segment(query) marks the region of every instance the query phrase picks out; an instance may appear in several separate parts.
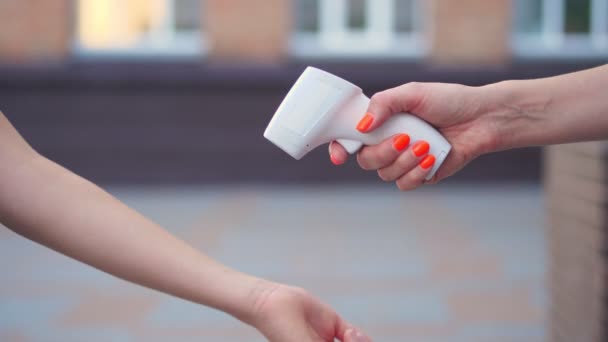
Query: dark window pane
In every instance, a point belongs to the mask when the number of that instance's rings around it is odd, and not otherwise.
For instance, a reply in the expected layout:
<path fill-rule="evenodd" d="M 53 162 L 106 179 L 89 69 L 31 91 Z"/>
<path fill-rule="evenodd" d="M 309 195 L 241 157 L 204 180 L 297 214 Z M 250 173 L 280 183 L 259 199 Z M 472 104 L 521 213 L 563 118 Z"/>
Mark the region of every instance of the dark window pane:
<path fill-rule="evenodd" d="M 366 25 L 366 16 L 365 14 L 366 0 L 348 0 L 347 3 L 348 9 L 347 7 L 348 13 L 348 27 L 352 29 L 364 29 Z"/>
<path fill-rule="evenodd" d="M 319 29 L 319 0 L 294 0 L 294 16 L 296 23 L 296 31 L 303 32 L 317 32 Z"/>
<path fill-rule="evenodd" d="M 414 3 L 415 0 L 395 0 L 395 28 L 397 32 L 404 32 L 408 33 L 414 31 L 414 23 L 415 17 L 421 15 L 421 13 L 414 13 L 415 8 Z"/>
<path fill-rule="evenodd" d="M 513 2 L 515 7 L 514 14 L 514 27 L 516 31 L 520 33 L 539 33 L 541 30 L 541 22 L 542 0 L 517 0 Z"/>
<path fill-rule="evenodd" d="M 590 0 L 566 0 L 566 9 L 565 31 L 568 33 L 586 33 L 590 31 Z"/>
<path fill-rule="evenodd" d="M 175 27 L 177 31 L 189 31 L 198 30 L 202 16 L 200 6 L 201 0 L 174 0 Z"/>

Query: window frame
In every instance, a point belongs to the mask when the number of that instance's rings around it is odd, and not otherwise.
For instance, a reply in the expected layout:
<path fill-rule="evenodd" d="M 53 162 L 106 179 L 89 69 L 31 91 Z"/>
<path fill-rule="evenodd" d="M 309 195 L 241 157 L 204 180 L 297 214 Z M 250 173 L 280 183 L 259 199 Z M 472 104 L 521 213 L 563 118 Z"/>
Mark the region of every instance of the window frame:
<path fill-rule="evenodd" d="M 291 54 L 297 57 L 335 57 L 344 58 L 375 57 L 406 57 L 419 58 L 427 55 L 429 49 L 425 39 L 423 39 L 424 31 L 422 15 L 414 15 L 412 19 L 413 29 L 408 33 L 396 31 L 395 22 L 396 16 L 394 12 L 395 0 L 365 0 L 365 19 L 366 27 L 362 30 L 348 28 L 348 0 L 318 0 L 318 32 L 303 32 L 294 30 L 289 42 Z M 413 13 L 422 13 L 424 0 L 413 0 Z"/>
<path fill-rule="evenodd" d="M 540 33 L 531 33 L 519 32 L 514 28 L 511 41 L 512 49 L 515 56 L 519 57 L 542 58 L 552 57 L 557 58 L 595 58 L 608 56 L 608 0 L 590 0 L 590 33 L 565 33 L 566 7 L 566 0 L 541 0 Z M 513 15 L 518 15 L 518 9 L 514 8 Z"/>
<path fill-rule="evenodd" d="M 207 46 L 205 36 L 203 30 L 199 27 L 198 29 L 185 31 L 177 31 L 175 23 L 175 12 L 176 0 L 162 0 L 167 12 L 160 24 L 151 29 L 147 38 L 129 47 L 107 48 L 93 48 L 87 47 L 82 44 L 77 24 L 72 46 L 72 51 L 76 56 L 85 58 L 90 57 L 107 57 L 128 58 L 133 57 L 137 58 L 174 57 L 197 57 L 206 54 L 207 50 Z M 76 23 L 82 19 L 78 16 L 78 11 L 74 11 L 76 14 Z M 79 0 L 75 5 L 79 7 Z"/>

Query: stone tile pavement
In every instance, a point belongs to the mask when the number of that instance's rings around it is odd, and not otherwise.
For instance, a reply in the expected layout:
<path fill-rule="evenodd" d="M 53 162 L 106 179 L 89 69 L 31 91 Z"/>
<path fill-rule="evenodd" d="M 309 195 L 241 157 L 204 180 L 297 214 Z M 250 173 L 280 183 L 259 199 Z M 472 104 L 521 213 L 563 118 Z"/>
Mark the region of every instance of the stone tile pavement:
<path fill-rule="evenodd" d="M 111 188 L 110 192 L 187 241 L 229 266 L 267 278 L 304 287 L 330 304 L 352 322 L 361 326 L 377 341 L 434 342 L 535 342 L 544 340 L 547 303 L 544 279 L 546 267 L 542 193 L 540 186 L 436 186 L 410 193 L 400 193 L 387 185 L 360 187 L 273 187 Z M 0 226 L 0 341 L 207 341 L 250 342 L 265 341 L 255 331 L 224 314 L 121 281 L 26 240 Z"/>

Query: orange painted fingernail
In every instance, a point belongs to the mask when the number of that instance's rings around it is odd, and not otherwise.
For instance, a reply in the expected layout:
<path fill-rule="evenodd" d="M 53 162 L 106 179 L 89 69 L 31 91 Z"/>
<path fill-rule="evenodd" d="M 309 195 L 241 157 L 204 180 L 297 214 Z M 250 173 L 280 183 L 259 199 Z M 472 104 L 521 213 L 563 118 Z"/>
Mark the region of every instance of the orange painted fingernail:
<path fill-rule="evenodd" d="M 337 166 L 341 165 L 342 163 L 332 155 L 330 155 L 330 159 L 333 164 Z"/>
<path fill-rule="evenodd" d="M 419 157 L 427 153 L 428 153 L 430 146 L 426 141 L 418 141 L 412 148 L 413 152 L 417 158 L 418 157 Z"/>
<path fill-rule="evenodd" d="M 428 169 L 434 165 L 435 161 L 435 157 L 431 154 L 429 154 L 419 163 L 420 167 L 421 167 L 424 169 Z"/>
<path fill-rule="evenodd" d="M 397 151 L 401 151 L 407 147 L 409 145 L 410 139 L 409 135 L 405 134 L 398 134 L 393 140 L 393 146 Z"/>
<path fill-rule="evenodd" d="M 366 113 L 364 117 L 360 120 L 356 128 L 359 131 L 363 133 L 367 132 L 371 126 L 373 122 L 373 117 L 371 113 Z"/>

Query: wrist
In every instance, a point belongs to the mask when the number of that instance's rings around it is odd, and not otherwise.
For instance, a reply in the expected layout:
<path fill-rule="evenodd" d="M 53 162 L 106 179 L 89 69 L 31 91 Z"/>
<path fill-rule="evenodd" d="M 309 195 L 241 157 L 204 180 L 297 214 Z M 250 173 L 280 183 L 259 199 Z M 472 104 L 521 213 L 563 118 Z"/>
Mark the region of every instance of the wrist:
<path fill-rule="evenodd" d="M 255 277 L 235 271 L 233 275 L 229 276 L 229 281 L 225 285 L 232 294 L 226 296 L 226 301 L 217 308 L 233 316 L 243 322 L 256 328 L 263 319 L 265 305 L 267 301 L 275 291 L 283 285 L 260 278 Z"/>
<path fill-rule="evenodd" d="M 276 329 L 276 320 L 281 318 L 290 317 L 297 312 L 301 312 L 303 303 L 310 303 L 312 297 L 303 289 L 282 284 L 263 280 L 259 280 L 251 293 L 250 299 L 248 302 L 248 314 L 246 318 L 241 320 L 255 328 L 270 340 L 272 340 L 270 337 Z"/>
<path fill-rule="evenodd" d="M 543 118 L 551 99 L 542 92 L 535 91 L 539 86 L 530 83 L 535 81 L 508 80 L 481 87 L 484 101 L 481 118 L 486 124 L 492 137 L 493 144 L 487 152 L 493 152 L 536 144 L 532 138 L 538 135 L 533 130 L 542 129 L 543 125 L 539 123 Z"/>

